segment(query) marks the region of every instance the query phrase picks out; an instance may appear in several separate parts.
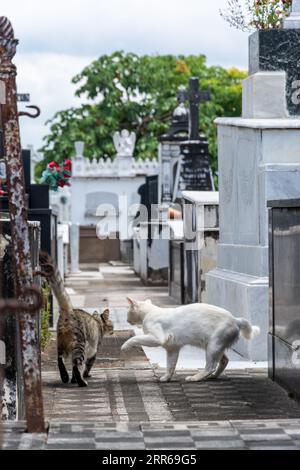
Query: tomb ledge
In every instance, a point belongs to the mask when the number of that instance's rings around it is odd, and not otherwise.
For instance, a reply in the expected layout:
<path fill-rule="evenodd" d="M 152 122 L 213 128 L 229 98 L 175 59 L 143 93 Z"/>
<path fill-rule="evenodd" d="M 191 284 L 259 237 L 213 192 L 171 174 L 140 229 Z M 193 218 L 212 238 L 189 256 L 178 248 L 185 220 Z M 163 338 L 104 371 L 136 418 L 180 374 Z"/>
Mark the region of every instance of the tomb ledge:
<path fill-rule="evenodd" d="M 300 118 L 292 118 L 294 117 L 284 119 L 276 118 L 272 119 L 268 118 L 269 119 L 255 118 L 247 119 L 240 117 L 233 117 L 225 118 L 227 117 L 217 118 L 214 122 L 219 126 L 226 126 L 241 127 L 263 129 L 300 129 Z"/>

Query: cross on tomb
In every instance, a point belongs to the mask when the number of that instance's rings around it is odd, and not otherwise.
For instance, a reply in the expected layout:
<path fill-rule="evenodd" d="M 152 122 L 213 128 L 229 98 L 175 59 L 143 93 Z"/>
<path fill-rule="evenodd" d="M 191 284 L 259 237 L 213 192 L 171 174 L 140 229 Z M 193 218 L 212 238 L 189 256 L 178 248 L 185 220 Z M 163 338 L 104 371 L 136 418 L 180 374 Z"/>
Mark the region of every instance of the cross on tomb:
<path fill-rule="evenodd" d="M 185 101 L 189 102 L 189 139 L 180 145 L 181 153 L 181 160 L 178 166 L 173 194 L 173 202 L 182 196 L 179 195 L 183 190 L 202 191 L 210 191 L 214 190 L 214 184 L 209 159 L 208 143 L 207 139 L 199 135 L 199 106 L 201 102 L 205 102 L 211 99 L 210 93 L 201 91 L 199 87 L 199 79 L 196 77 L 191 77 L 189 83 L 189 89 L 183 92 Z"/>
<path fill-rule="evenodd" d="M 190 113 L 189 118 L 189 140 L 199 140 L 199 109 L 200 103 L 206 102 L 211 100 L 211 96 L 210 92 L 206 91 L 201 91 L 199 87 L 199 77 L 191 77 L 189 81 L 189 89 L 186 91 L 182 91 L 185 100 L 189 102 Z"/>

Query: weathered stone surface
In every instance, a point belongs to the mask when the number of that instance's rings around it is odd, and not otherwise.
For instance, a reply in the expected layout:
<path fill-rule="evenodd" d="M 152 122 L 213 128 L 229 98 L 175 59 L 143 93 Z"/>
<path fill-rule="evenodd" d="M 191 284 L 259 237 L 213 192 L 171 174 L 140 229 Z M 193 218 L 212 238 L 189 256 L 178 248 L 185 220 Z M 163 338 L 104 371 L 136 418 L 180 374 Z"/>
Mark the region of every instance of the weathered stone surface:
<path fill-rule="evenodd" d="M 43 363 L 44 377 L 44 393 L 49 429 L 48 433 L 36 436 L 25 434 L 25 422 L 2 423 L 0 434 L 0 442 L 3 449 L 102 449 L 106 450 L 165 449 L 183 450 L 187 449 L 296 449 L 300 448 L 300 406 L 288 397 L 285 391 L 268 379 L 266 369 L 230 370 L 222 379 L 200 383 L 185 383 L 184 378 L 195 371 L 180 370 L 177 375 L 177 380 L 170 383 L 160 384 L 157 377 L 165 371 L 152 368 L 141 349 L 125 355 L 120 355 L 120 345 L 132 332 L 124 330 L 124 301 L 120 292 L 116 291 L 111 270 L 107 269 L 107 274 L 89 287 L 89 293 L 105 292 L 112 306 L 112 314 L 117 326 L 123 330 L 105 340 L 100 350 L 94 373 L 88 388 L 80 389 L 75 386 L 60 384 L 56 368 L 56 347 L 54 341 L 45 355 Z M 133 292 L 140 299 L 145 293 L 145 288 L 139 284 L 135 284 L 125 276 L 120 285 L 126 291 L 125 285 L 135 286 Z M 162 289 L 146 289 L 152 296 L 167 302 Z"/>
<path fill-rule="evenodd" d="M 5 426 L 6 430 L 2 444 L 2 450 L 15 449 L 41 449 L 52 450 L 56 449 L 115 450 L 136 450 L 140 449 L 157 450 L 172 449 L 176 450 L 203 449 L 244 449 L 257 450 L 275 449 L 300 450 L 300 440 L 294 438 L 287 433 L 291 425 L 296 432 L 300 433 L 300 425 L 298 420 L 280 420 L 272 421 L 271 428 L 269 420 L 246 421 L 225 421 L 167 423 L 119 423 L 115 425 L 111 423 L 98 423 L 82 422 L 71 425 L 61 422 L 51 423 L 48 434 L 38 435 L 32 435 L 24 433 L 25 429 L 24 423 L 17 433 L 14 423 L 9 423 Z"/>
<path fill-rule="evenodd" d="M 261 334 L 250 343 L 241 340 L 236 348 L 240 353 L 253 360 L 267 360 L 268 306 L 269 295 L 268 288 L 268 217 L 267 200 L 290 199 L 299 196 L 300 172 L 300 119 L 259 119 L 221 118 L 217 120 L 218 128 L 219 160 L 220 222 L 220 242 L 218 248 L 218 264 L 216 269 L 207 274 L 208 303 L 228 309 L 235 317 L 243 317 L 261 328 Z"/>
<path fill-rule="evenodd" d="M 252 118 L 259 118 L 263 119 L 272 118 L 286 118 L 288 115 L 286 100 L 286 72 L 257 72 L 243 81 L 242 110 L 242 117 L 247 119 Z"/>
<path fill-rule="evenodd" d="M 300 115 L 300 96 L 299 92 L 300 86 L 300 66 L 299 62 L 300 46 L 300 29 L 283 29 L 281 30 L 261 30 L 252 34 L 249 39 L 249 73 L 253 74 L 257 72 L 268 71 L 284 71 L 287 73 L 286 88 L 286 99 L 288 112 L 292 116 L 296 116 Z"/>

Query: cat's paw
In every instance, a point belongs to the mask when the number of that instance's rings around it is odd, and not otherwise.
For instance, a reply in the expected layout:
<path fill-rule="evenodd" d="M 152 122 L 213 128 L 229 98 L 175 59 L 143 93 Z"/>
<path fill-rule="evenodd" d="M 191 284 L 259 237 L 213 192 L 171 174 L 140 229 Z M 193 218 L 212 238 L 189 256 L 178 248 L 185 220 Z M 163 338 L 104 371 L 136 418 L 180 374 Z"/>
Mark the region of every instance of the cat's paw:
<path fill-rule="evenodd" d="M 121 351 L 124 352 L 125 352 L 131 349 L 132 346 L 130 344 L 124 343 L 121 348 Z"/>
<path fill-rule="evenodd" d="M 80 371 L 77 366 L 73 366 L 73 375 L 79 387 L 86 387 L 88 384 L 83 378 L 81 375 Z"/>
<path fill-rule="evenodd" d="M 81 379 L 81 380 L 77 382 L 79 387 L 84 387 L 88 386 L 88 383 L 83 379 Z"/>
<path fill-rule="evenodd" d="M 201 380 L 201 375 L 200 377 L 197 373 L 196 375 L 186 377 L 185 380 L 187 382 L 196 382 Z"/>
<path fill-rule="evenodd" d="M 65 382 L 65 384 L 69 382 L 69 376 L 68 371 L 67 371 L 64 363 L 61 357 L 59 357 L 58 360 L 58 365 L 61 379 L 64 384 Z"/>
<path fill-rule="evenodd" d="M 171 378 L 173 378 L 169 375 L 165 375 L 161 377 L 160 377 L 159 381 L 163 383 L 171 381 Z"/>
<path fill-rule="evenodd" d="M 65 384 L 69 383 L 69 375 L 66 371 L 66 373 L 62 373 L 62 372 L 60 373 L 62 382 Z"/>

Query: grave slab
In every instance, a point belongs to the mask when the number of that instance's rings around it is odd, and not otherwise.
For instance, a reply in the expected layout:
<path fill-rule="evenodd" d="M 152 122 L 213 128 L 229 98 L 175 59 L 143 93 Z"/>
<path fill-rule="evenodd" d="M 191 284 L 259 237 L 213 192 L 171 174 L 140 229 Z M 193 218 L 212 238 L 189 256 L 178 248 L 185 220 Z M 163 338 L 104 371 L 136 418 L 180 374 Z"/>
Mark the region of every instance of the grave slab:
<path fill-rule="evenodd" d="M 218 127 L 219 188 L 220 196 L 220 238 L 217 268 L 207 274 L 208 302 L 227 309 L 236 317 L 242 317 L 261 328 L 261 334 L 251 342 L 240 340 L 236 347 L 240 353 L 253 360 L 266 360 L 269 324 L 268 233 L 268 217 L 267 200 L 290 199 L 299 197 L 300 176 L 300 71 L 298 58 L 300 49 L 300 29 L 258 31 L 249 37 L 249 66 L 250 76 L 243 82 L 243 113 L 241 118 L 220 118 L 215 121 Z"/>
<path fill-rule="evenodd" d="M 291 116 L 296 116 L 300 114 L 300 67 L 299 63 L 300 43 L 300 29 L 283 29 L 279 30 L 259 30 L 252 34 L 249 39 L 249 73 L 252 75 L 258 72 L 272 72 L 285 71 L 287 75 L 286 86 L 286 100 L 288 112 Z"/>

